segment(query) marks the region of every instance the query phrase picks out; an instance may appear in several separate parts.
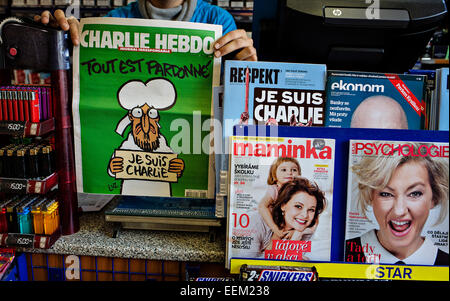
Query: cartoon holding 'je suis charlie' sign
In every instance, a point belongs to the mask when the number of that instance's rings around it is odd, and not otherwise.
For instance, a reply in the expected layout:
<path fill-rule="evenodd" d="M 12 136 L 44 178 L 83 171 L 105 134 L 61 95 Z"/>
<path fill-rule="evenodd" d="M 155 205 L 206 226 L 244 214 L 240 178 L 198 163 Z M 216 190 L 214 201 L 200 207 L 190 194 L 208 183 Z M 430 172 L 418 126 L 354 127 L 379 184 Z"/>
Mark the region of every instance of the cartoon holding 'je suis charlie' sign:
<path fill-rule="evenodd" d="M 196 196 L 211 197 L 214 191 L 214 175 L 209 151 L 195 151 L 197 145 L 209 138 L 212 104 L 212 88 L 218 84 L 220 61 L 213 56 L 212 44 L 221 34 L 221 26 L 192 23 L 145 20 L 127 20 L 112 18 L 89 18 L 81 20 L 82 30 L 80 45 L 74 52 L 74 99 L 73 103 L 77 191 L 87 193 L 157 196 L 174 196 L 183 197 L 194 191 Z"/>

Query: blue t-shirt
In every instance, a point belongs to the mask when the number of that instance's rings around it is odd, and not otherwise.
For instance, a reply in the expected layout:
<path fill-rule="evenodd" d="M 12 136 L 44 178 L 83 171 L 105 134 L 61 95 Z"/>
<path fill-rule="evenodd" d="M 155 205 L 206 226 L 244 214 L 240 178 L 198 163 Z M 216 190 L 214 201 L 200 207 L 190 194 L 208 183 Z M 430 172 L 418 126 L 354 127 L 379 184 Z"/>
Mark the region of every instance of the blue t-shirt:
<path fill-rule="evenodd" d="M 212 5 L 202 0 L 197 0 L 197 5 L 192 15 L 191 22 L 223 25 L 223 36 L 227 33 L 236 29 L 236 25 L 233 18 L 229 12 L 224 9 L 214 5 Z M 132 18 L 143 18 L 139 10 L 139 5 L 137 0 L 125 6 L 117 8 L 109 12 L 106 16 L 109 17 Z"/>

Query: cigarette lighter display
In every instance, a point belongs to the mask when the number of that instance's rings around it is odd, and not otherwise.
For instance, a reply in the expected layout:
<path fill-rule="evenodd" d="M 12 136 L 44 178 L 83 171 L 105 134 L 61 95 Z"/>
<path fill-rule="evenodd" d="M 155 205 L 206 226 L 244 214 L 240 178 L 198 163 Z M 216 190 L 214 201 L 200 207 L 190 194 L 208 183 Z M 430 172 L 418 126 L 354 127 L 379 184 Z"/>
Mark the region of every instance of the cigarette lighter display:
<path fill-rule="evenodd" d="M 59 204 L 55 197 L 55 191 L 46 196 L 38 195 L 17 195 L 5 198 L 5 200 L 0 201 L 0 233 L 10 233 L 28 234 L 45 235 L 49 236 L 55 233 L 60 227 L 59 208 Z"/>
<path fill-rule="evenodd" d="M 37 234 L 44 234 L 44 219 L 43 212 L 42 210 L 48 200 L 47 199 L 43 199 L 33 205 L 31 211 L 33 219 L 33 223 L 34 233 Z"/>
<path fill-rule="evenodd" d="M 0 204 L 0 233 L 6 233 L 7 231 L 7 225 L 6 212 L 6 208 L 4 207 Z"/>
<path fill-rule="evenodd" d="M 69 41 L 67 32 L 46 26 L 27 19 L 7 18 L 0 25 L 0 70 L 8 70 L 11 76 L 11 70 L 33 70 L 33 72 L 45 72 L 51 75 L 50 85 L 18 85 L 16 81 L 13 86 L 8 75 L 2 76 L 0 86 L 0 123 L 15 121 L 14 126 L 25 128 L 24 133 L 31 136 L 41 136 L 53 130 L 55 139 L 54 144 L 20 148 L 14 147 L 0 148 L 0 184 L 5 175 L 10 180 L 11 174 L 26 178 L 27 192 L 42 193 L 38 185 L 32 186 L 39 181 L 33 182 L 29 179 L 38 179 L 44 177 L 43 182 L 53 185 L 58 184 L 58 191 L 53 206 L 42 206 L 44 234 L 59 232 L 64 235 L 75 233 L 79 230 L 79 223 L 74 164 L 72 123 L 69 96 L 69 83 L 68 70 L 70 70 Z M 33 226 L 39 220 L 38 211 L 30 208 L 33 219 Z M 13 164 L 20 164 L 22 168 L 15 170 Z M 36 130 L 31 130 L 35 123 L 39 123 Z M 23 208 L 24 217 L 27 212 L 27 208 Z M 61 230 L 58 224 L 61 215 Z M 16 93 L 11 97 L 10 89 Z"/>
<path fill-rule="evenodd" d="M 0 233 L 7 233 L 8 231 L 7 212 L 7 205 L 15 200 L 18 196 L 14 196 L 12 197 L 7 198 L 4 200 L 0 201 Z"/>
<path fill-rule="evenodd" d="M 27 151 L 28 155 L 27 160 L 27 165 L 30 179 L 31 178 L 35 178 L 39 177 L 39 166 L 38 162 L 37 149 L 33 147 L 30 147 Z"/>
<path fill-rule="evenodd" d="M 31 211 L 31 206 L 35 201 L 39 199 L 39 196 L 32 196 L 18 206 L 17 211 L 16 209 L 17 215 L 18 229 L 18 233 L 27 234 L 32 234 L 33 232 L 33 225 Z"/>
<path fill-rule="evenodd" d="M 17 212 L 18 228 L 18 232 L 24 234 L 31 234 L 33 233 L 32 222 L 32 218 L 30 212 L 30 208 L 28 207 L 20 207 Z"/>
<path fill-rule="evenodd" d="M 15 153 L 15 155 L 14 166 L 18 168 L 17 169 L 15 173 L 15 176 L 18 178 L 26 178 L 28 175 L 27 168 L 26 170 L 25 155 L 25 150 L 21 149 L 18 149 Z"/>
<path fill-rule="evenodd" d="M 13 108 L 12 91 L 7 86 L 7 95 L 6 93 L 7 100 L 6 98 L 7 104 L 7 109 L 8 119 L 10 120 L 14 120 Z"/>
<path fill-rule="evenodd" d="M 10 233 L 18 233 L 18 228 L 17 211 L 17 207 L 27 198 L 19 197 L 18 198 L 6 206 L 6 212 L 8 231 Z"/>
<path fill-rule="evenodd" d="M 10 144 L 0 148 L 0 177 L 27 179 L 42 179 L 46 178 L 55 172 L 56 170 L 53 148 L 48 140 L 40 140 L 40 141 L 27 144 Z"/>
<path fill-rule="evenodd" d="M 56 229 L 58 228 L 59 224 L 58 202 L 55 200 L 51 200 L 46 206 L 45 210 L 43 211 L 44 223 L 44 234 L 49 235 L 53 234 Z"/>
<path fill-rule="evenodd" d="M 11 86 L 0 86 L 0 99 L 1 121 L 26 121 L 34 123 L 39 123 L 53 117 L 53 113 L 52 109 L 53 103 L 51 95 L 51 87 L 47 85 L 15 85 Z"/>

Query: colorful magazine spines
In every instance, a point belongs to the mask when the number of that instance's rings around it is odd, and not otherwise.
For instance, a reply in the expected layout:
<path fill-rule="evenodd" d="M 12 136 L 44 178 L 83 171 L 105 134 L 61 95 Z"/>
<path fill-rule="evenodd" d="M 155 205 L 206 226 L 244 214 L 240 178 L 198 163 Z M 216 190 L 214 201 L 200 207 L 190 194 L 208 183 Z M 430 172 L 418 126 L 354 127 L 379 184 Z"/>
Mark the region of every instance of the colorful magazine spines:
<path fill-rule="evenodd" d="M 449 68 L 442 68 L 437 70 L 437 77 L 436 90 L 435 94 L 437 99 L 438 104 L 439 112 L 435 117 L 438 118 L 438 122 L 437 129 L 440 130 L 449 130 Z"/>

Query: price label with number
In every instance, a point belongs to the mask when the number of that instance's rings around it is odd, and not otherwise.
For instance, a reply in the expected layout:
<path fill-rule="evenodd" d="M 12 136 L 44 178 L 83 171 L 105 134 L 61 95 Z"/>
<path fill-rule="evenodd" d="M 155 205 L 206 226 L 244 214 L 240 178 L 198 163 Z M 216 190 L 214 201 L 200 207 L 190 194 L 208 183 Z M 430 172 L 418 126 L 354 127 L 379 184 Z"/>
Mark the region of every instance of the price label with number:
<path fill-rule="evenodd" d="M 11 246 L 15 246 L 28 248 L 32 248 L 34 245 L 34 234 L 24 234 L 10 233 L 6 239 L 6 245 Z"/>
<path fill-rule="evenodd" d="M 9 134 L 19 134 L 24 133 L 25 127 L 25 122 L 21 121 L 15 121 L 17 122 L 11 121 L 7 122 L 0 122 L 0 133 Z"/>
<path fill-rule="evenodd" d="M 26 193 L 27 191 L 27 182 L 26 180 L 16 179 L 0 179 L 0 192 L 5 192 L 22 193 Z"/>

